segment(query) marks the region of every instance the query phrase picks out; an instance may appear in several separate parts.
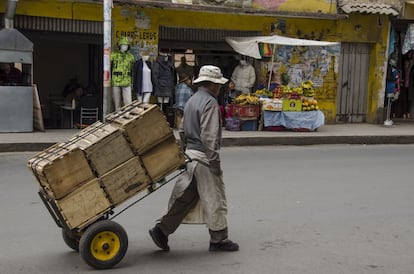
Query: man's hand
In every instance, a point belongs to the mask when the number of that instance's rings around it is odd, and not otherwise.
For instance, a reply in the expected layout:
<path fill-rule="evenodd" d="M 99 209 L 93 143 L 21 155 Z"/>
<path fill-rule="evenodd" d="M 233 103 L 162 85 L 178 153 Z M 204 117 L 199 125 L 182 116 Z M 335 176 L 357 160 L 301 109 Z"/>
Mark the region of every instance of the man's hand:
<path fill-rule="evenodd" d="M 222 176 L 223 172 L 221 168 L 221 166 L 220 161 L 216 161 L 216 160 L 214 161 L 210 161 L 209 164 L 210 165 L 209 168 L 211 172 L 217 176 Z"/>

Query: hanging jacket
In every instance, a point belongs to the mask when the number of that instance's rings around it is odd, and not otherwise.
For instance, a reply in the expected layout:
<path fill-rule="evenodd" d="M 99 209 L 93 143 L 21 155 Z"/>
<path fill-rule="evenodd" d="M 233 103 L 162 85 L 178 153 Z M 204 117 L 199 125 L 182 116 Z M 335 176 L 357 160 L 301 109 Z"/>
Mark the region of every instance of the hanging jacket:
<path fill-rule="evenodd" d="M 152 72 L 152 80 L 154 91 L 154 95 L 160 97 L 172 97 L 176 83 L 175 70 L 169 60 L 165 61 L 164 56 L 158 56 L 158 57 L 153 67 Z"/>
<path fill-rule="evenodd" d="M 144 63 L 143 59 L 140 59 L 134 63 L 133 70 L 133 91 L 138 95 L 142 95 L 144 91 L 145 92 L 150 92 L 149 90 L 145 90 L 145 91 L 142 90 L 143 86 L 143 61 Z M 151 62 L 147 61 L 144 61 L 150 70 L 152 66 Z M 148 78 L 148 80 L 152 82 L 152 74 L 149 80 Z"/>
<path fill-rule="evenodd" d="M 112 86 L 119 86 L 123 87 L 132 85 L 132 71 L 133 65 L 135 61 L 134 55 L 129 52 L 123 53 L 119 51 L 115 51 L 110 55 L 111 67 L 111 80 Z"/>

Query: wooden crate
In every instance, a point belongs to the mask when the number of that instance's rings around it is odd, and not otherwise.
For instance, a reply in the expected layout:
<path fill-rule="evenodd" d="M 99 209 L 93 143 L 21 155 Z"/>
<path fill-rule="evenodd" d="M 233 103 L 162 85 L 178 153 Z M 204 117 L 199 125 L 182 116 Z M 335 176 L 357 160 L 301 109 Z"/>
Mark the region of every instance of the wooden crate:
<path fill-rule="evenodd" d="M 31 169 L 41 186 L 51 198 L 60 199 L 69 193 L 78 186 L 95 178 L 84 153 L 79 147 L 68 147 L 68 144 L 64 143 L 57 143 L 32 158 L 28 162 L 28 167 Z"/>
<path fill-rule="evenodd" d="M 185 165 L 185 158 L 183 153 L 178 145 L 174 136 L 172 136 L 152 149 L 143 154 L 141 157 L 142 162 L 150 177 L 154 182 L 158 181 L 181 166 Z"/>
<path fill-rule="evenodd" d="M 134 157 L 112 170 L 101 177 L 100 178 L 111 201 L 114 205 L 118 205 L 134 195 L 147 187 L 151 182 L 145 171 L 142 166 L 140 161 L 138 157 Z"/>
<path fill-rule="evenodd" d="M 69 228 L 73 229 L 75 228 L 79 228 L 90 221 L 95 219 L 110 209 L 111 205 L 98 179 L 96 178 L 81 186 L 63 198 L 55 201 L 57 206 L 60 210 Z"/>
<path fill-rule="evenodd" d="M 91 167 L 96 173 L 98 177 L 106 173 L 117 166 L 126 161 L 134 156 L 132 149 L 121 130 L 108 124 L 104 124 L 100 122 L 97 122 L 84 129 L 67 141 L 70 145 L 79 147 L 84 151 L 86 156 L 90 163 Z"/>
<path fill-rule="evenodd" d="M 107 122 L 116 127 L 121 128 L 132 146 L 135 153 L 139 155 L 150 149 L 174 134 L 168 123 L 165 116 L 161 110 L 157 105 L 142 103 L 137 102 L 139 101 L 135 101 L 130 104 L 122 108 L 118 111 L 108 115 L 105 118 Z"/>

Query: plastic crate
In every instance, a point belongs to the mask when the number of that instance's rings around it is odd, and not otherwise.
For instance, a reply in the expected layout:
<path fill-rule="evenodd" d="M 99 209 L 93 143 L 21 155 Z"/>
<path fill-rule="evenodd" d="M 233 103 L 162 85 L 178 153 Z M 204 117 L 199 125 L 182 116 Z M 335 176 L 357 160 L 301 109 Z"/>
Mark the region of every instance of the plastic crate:
<path fill-rule="evenodd" d="M 237 117 L 258 117 L 259 115 L 259 105 L 234 105 L 233 110 L 233 115 Z"/>
<path fill-rule="evenodd" d="M 255 131 L 257 130 L 257 126 L 258 124 L 257 119 L 241 119 L 240 122 L 240 127 L 242 131 Z"/>

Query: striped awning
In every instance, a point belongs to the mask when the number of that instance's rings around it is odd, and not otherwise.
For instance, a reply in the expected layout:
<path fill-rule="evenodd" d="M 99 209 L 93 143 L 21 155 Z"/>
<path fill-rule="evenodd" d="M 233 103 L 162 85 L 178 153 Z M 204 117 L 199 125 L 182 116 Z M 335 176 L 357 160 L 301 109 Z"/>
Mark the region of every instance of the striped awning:
<path fill-rule="evenodd" d="M 396 16 L 400 14 L 402 7 L 402 3 L 398 0 L 338 0 L 338 8 L 342 10 L 343 12 L 348 14 L 351 13 L 359 13 L 378 14 L 382 14 Z"/>

